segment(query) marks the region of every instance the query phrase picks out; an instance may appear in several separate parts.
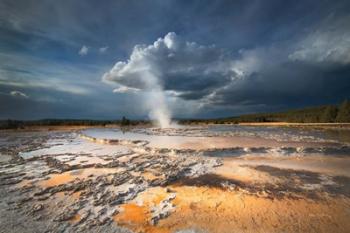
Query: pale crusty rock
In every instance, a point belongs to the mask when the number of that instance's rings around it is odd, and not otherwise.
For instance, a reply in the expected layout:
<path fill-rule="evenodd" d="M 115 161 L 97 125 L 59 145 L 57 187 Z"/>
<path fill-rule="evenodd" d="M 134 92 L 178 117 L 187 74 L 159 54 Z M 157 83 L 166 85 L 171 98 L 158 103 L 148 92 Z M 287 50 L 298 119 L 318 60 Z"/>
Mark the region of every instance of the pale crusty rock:
<path fill-rule="evenodd" d="M 152 216 L 151 219 L 151 223 L 152 225 L 156 225 L 158 222 L 160 220 L 167 217 L 175 210 L 175 206 L 171 203 L 172 200 L 176 198 L 176 193 L 170 193 L 167 198 L 163 200 L 156 206 L 151 209 Z"/>

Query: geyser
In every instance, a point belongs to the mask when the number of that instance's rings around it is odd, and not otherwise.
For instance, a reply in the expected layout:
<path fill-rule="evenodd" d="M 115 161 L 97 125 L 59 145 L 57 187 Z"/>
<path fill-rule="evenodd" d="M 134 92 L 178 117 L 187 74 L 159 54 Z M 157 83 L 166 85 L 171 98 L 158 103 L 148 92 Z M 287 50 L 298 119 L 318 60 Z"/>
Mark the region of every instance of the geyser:
<path fill-rule="evenodd" d="M 150 109 L 149 115 L 150 119 L 151 119 L 155 120 L 159 127 L 163 128 L 167 128 L 171 127 L 171 117 L 170 112 L 166 103 L 164 92 L 161 90 L 151 90 L 148 95 L 151 97 L 146 101 L 148 101 L 148 105 Z"/>
<path fill-rule="evenodd" d="M 132 56 L 133 66 L 137 66 L 137 69 L 133 71 L 131 78 L 124 85 L 119 83 L 119 88 L 114 90 L 117 92 L 126 92 L 129 90 L 142 90 L 142 98 L 141 98 L 144 103 L 147 110 L 148 110 L 150 119 L 159 127 L 164 128 L 168 128 L 173 127 L 177 124 L 171 124 L 171 113 L 168 107 L 166 100 L 166 96 L 164 90 L 162 86 L 159 78 L 161 74 L 154 65 L 150 62 L 143 59 L 138 59 L 138 57 L 142 57 L 137 52 L 137 48 L 135 48 Z M 128 70 L 128 65 L 123 62 L 118 62 L 111 71 L 103 75 L 103 80 L 108 82 L 112 80 L 118 79 L 126 73 L 122 71 Z M 135 88 L 130 88 L 127 86 L 135 86 Z"/>
<path fill-rule="evenodd" d="M 164 128 L 171 128 L 171 113 L 166 102 L 165 92 L 160 84 L 158 76 L 153 72 L 149 68 L 147 65 L 142 73 L 141 78 L 144 81 L 146 94 L 147 98 L 145 100 L 145 104 L 149 111 L 149 116 L 159 127 Z"/>
<path fill-rule="evenodd" d="M 231 64 L 225 57 L 221 50 L 213 46 L 205 46 L 199 45 L 193 42 L 188 42 L 182 39 L 172 32 L 170 32 L 163 38 L 158 38 L 154 43 L 149 45 L 141 44 L 135 45 L 129 59 L 117 62 L 112 69 L 103 75 L 103 80 L 119 87 L 113 91 L 122 93 L 131 92 L 138 92 L 136 95 L 143 101 L 151 119 L 155 121 L 158 126 L 164 128 L 177 126 L 171 123 L 171 112 L 167 104 L 167 98 L 166 91 L 170 91 L 175 94 L 179 98 L 199 99 L 209 95 L 213 89 L 202 85 L 209 82 L 217 87 L 227 84 L 231 79 L 231 67 L 226 64 Z M 214 80 L 213 77 L 219 77 Z"/>

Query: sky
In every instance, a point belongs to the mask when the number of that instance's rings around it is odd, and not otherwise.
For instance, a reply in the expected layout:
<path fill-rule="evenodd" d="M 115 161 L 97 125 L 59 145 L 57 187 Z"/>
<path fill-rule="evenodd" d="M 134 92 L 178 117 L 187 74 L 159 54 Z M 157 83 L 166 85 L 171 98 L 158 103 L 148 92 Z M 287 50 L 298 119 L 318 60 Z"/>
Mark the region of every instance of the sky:
<path fill-rule="evenodd" d="M 0 0 L 0 119 L 19 119 L 24 120 L 50 118 L 120 119 L 123 115 L 133 119 L 146 119 L 152 115 L 152 109 L 165 107 L 174 118 L 199 118 L 222 117 L 251 113 L 276 111 L 309 106 L 338 103 L 350 96 L 350 1 L 346 0 L 231 0 L 227 1 L 209 0 L 173 0 L 107 0 L 101 1 L 87 0 L 83 1 L 53 0 Z"/>

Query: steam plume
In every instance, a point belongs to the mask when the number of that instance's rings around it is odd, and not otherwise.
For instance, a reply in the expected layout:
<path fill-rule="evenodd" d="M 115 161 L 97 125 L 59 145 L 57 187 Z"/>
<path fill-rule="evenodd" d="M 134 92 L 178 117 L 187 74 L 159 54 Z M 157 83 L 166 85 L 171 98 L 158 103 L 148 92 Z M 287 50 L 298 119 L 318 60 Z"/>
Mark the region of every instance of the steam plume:
<path fill-rule="evenodd" d="M 235 73 L 232 69 L 231 65 L 231 61 L 227 59 L 223 51 L 212 45 L 207 46 L 198 44 L 194 42 L 189 42 L 178 36 L 174 32 L 170 32 L 162 38 L 158 38 L 153 44 L 147 45 L 139 44 L 134 47 L 132 52 L 127 60 L 117 62 L 112 69 L 103 76 L 103 80 L 118 85 L 114 92 L 128 93 L 140 91 L 148 97 L 143 99 L 151 119 L 155 120 L 160 127 L 169 127 L 171 124 L 171 112 L 168 107 L 167 102 L 167 97 L 165 91 L 169 91 L 179 98 L 197 100 L 202 99 L 212 94 L 217 88 L 221 88 L 229 83 Z"/>
<path fill-rule="evenodd" d="M 171 113 L 168 107 L 164 91 L 159 81 L 158 77 L 149 70 L 143 72 L 141 76 L 145 83 L 145 89 L 147 92 L 147 97 L 145 100 L 146 107 L 149 109 L 149 115 L 150 119 L 154 120 L 157 125 L 162 128 L 167 128 L 171 127 Z"/>

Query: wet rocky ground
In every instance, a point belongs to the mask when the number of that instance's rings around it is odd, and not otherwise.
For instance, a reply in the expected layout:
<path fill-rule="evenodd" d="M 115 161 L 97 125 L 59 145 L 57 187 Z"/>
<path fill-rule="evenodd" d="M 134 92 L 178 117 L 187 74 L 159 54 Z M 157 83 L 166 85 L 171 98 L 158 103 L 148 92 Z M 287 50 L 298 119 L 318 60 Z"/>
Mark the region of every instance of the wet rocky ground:
<path fill-rule="evenodd" d="M 269 147 L 244 147 L 204 148 L 190 147 L 181 149 L 152 147 L 147 140 L 125 140 L 96 138 L 88 135 L 82 131 L 67 130 L 63 131 L 0 131 L 0 232 L 350 232 L 350 226 L 350 165 L 348 145 L 335 140 L 317 140 L 318 146 L 307 144 L 296 147 L 283 147 L 272 138 Z M 215 137 L 204 128 L 161 131 L 157 129 L 136 129 L 146 135 L 158 135 L 198 137 Z M 232 136 L 225 134 L 230 140 L 237 139 L 237 135 Z"/>

